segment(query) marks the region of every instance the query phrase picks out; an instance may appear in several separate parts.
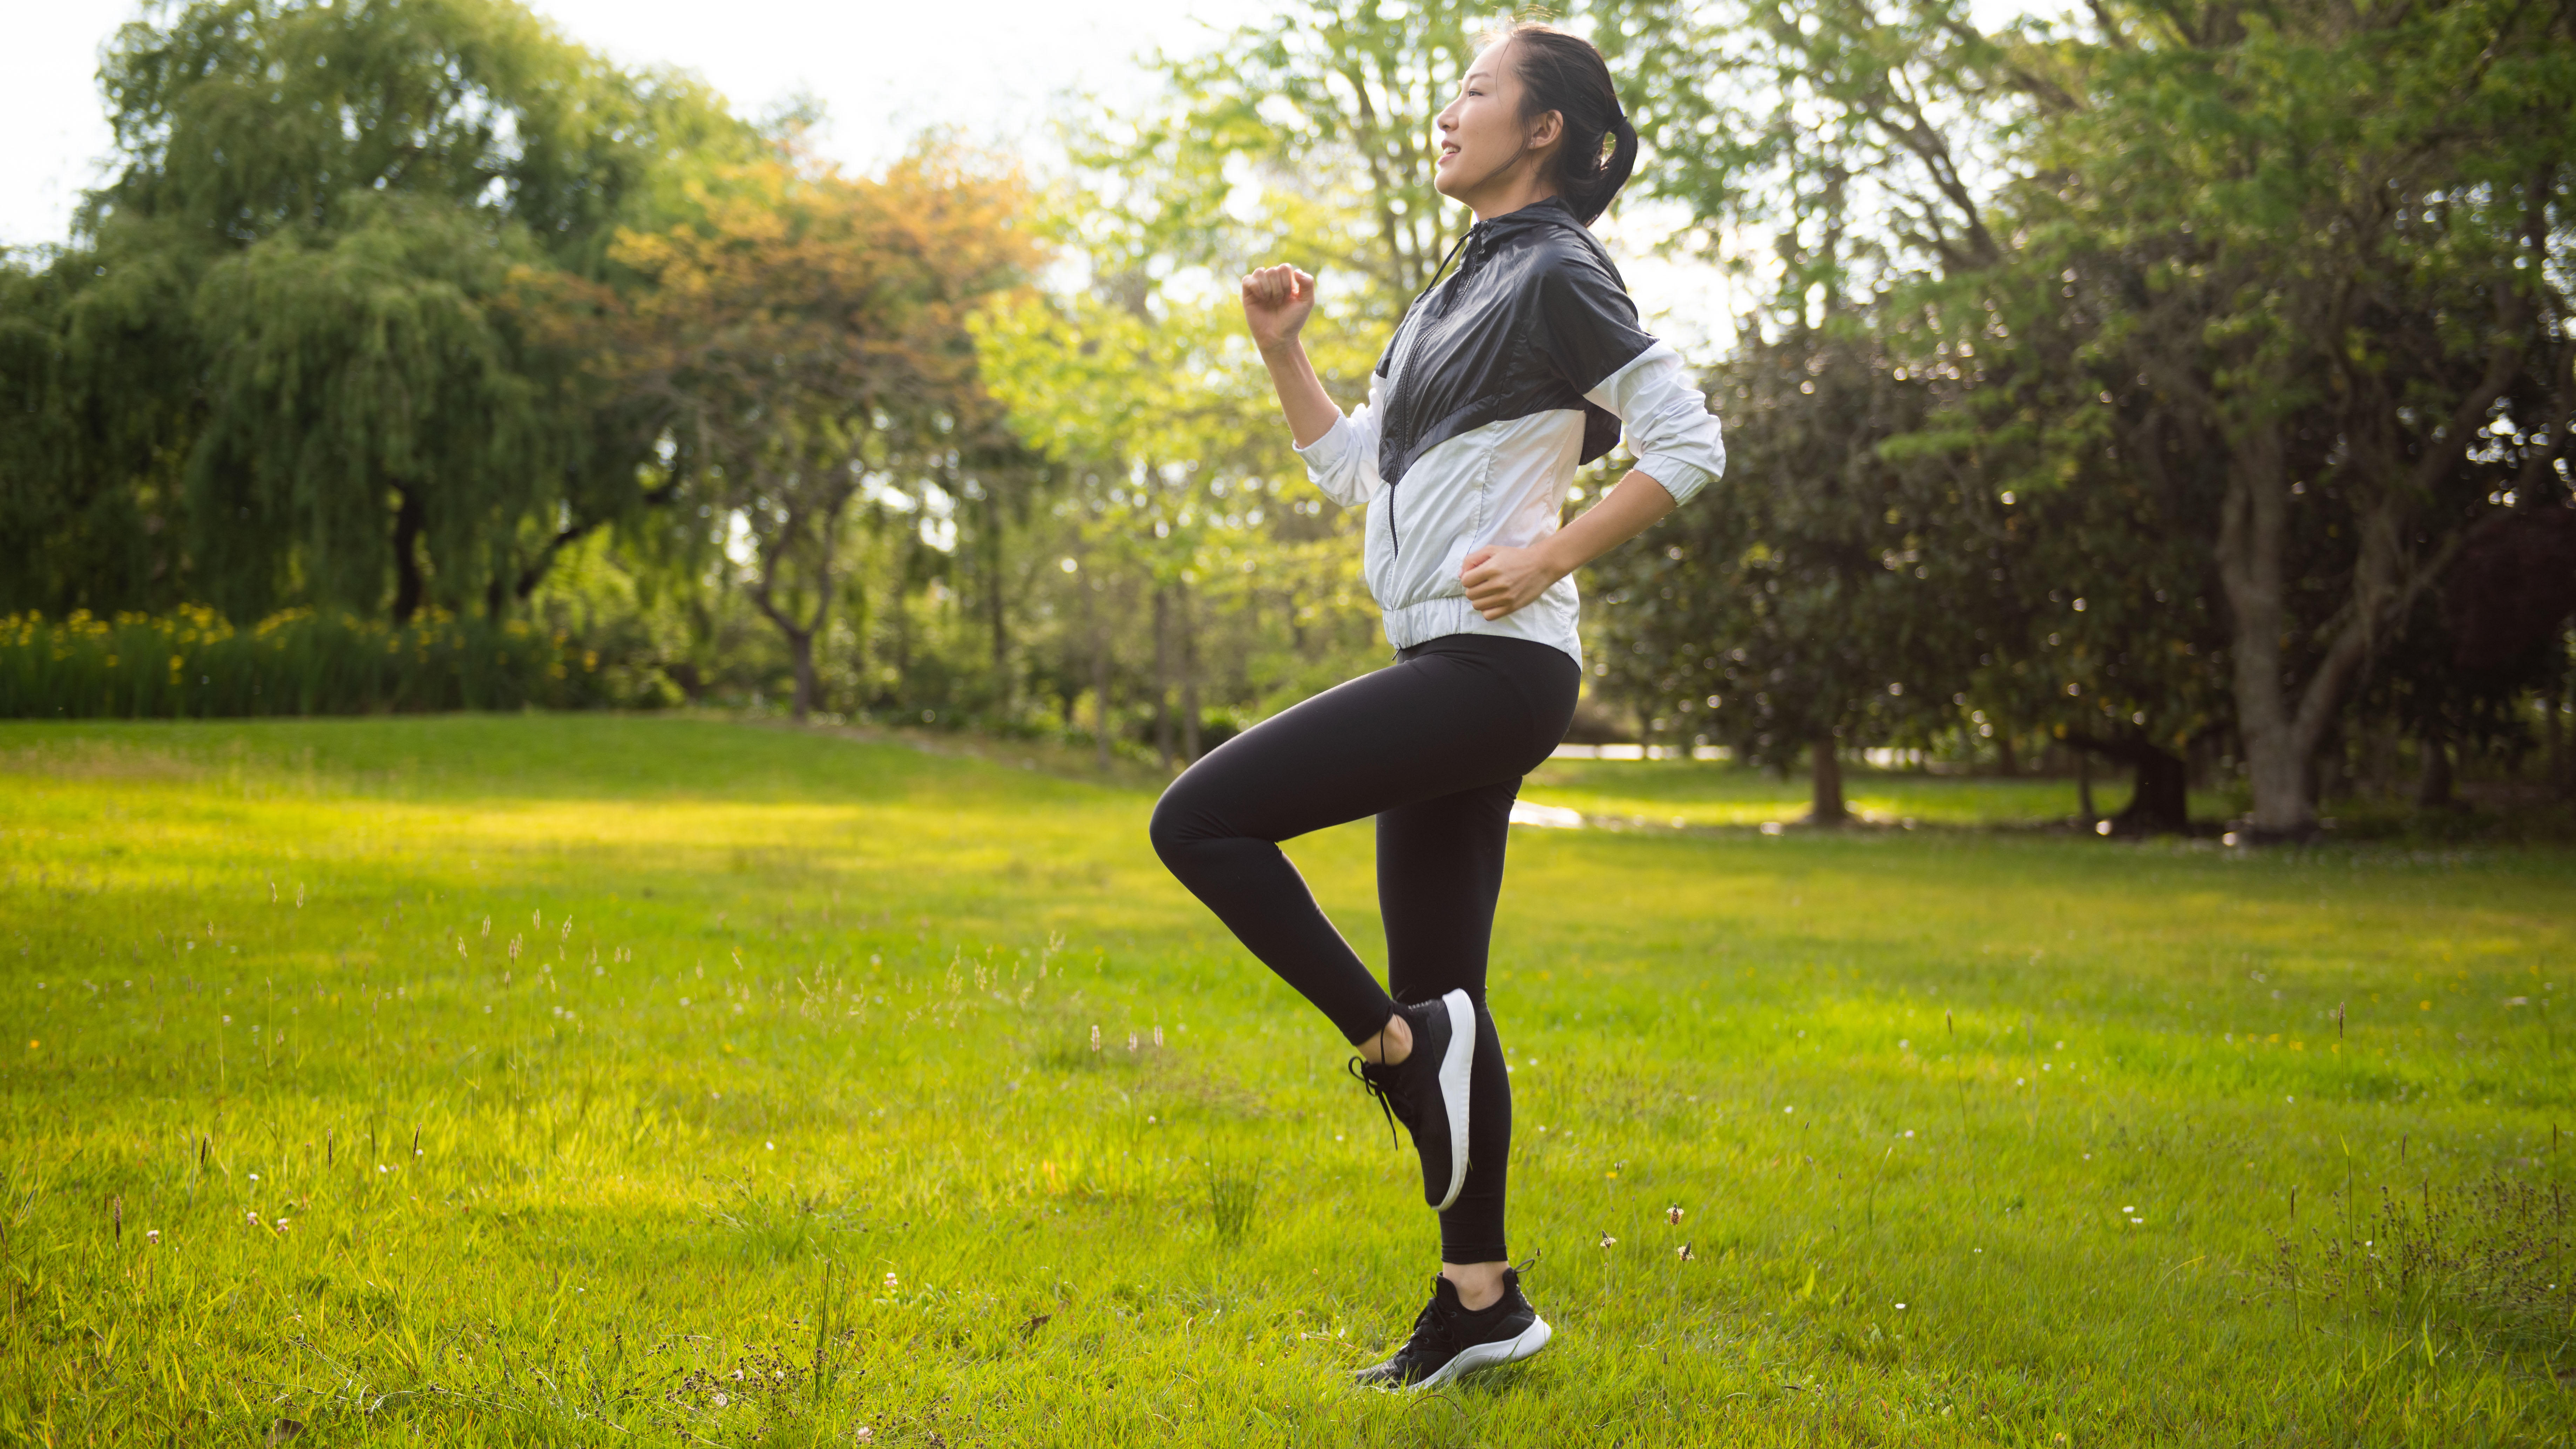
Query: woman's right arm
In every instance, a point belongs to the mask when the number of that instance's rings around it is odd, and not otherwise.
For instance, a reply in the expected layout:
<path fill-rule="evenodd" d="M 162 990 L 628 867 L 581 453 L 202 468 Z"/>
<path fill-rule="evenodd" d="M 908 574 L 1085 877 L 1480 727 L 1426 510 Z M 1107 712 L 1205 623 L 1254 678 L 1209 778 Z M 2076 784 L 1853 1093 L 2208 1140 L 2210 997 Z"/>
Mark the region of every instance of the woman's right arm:
<path fill-rule="evenodd" d="M 1284 264 L 1255 270 L 1242 279 L 1242 298 L 1247 325 L 1268 369 L 1297 447 L 1304 450 L 1322 439 L 1343 416 L 1325 392 L 1297 336 L 1315 304 L 1315 278 L 1291 265 Z"/>

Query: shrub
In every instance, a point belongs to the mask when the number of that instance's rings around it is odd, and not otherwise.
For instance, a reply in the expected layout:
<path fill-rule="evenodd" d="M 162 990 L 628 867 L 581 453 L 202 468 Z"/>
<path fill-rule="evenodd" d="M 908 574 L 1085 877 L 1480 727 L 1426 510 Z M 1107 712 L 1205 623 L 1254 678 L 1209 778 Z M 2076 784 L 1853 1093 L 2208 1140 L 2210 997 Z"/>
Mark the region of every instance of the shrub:
<path fill-rule="evenodd" d="M 110 622 L 79 611 L 56 622 L 34 614 L 0 617 L 0 718 L 187 718 L 585 707 L 661 702 L 659 691 L 639 686 L 637 671 L 605 668 L 599 655 L 563 633 L 428 612 L 403 625 L 297 608 L 239 630 L 208 608 L 188 606 L 167 617 L 122 613 Z"/>

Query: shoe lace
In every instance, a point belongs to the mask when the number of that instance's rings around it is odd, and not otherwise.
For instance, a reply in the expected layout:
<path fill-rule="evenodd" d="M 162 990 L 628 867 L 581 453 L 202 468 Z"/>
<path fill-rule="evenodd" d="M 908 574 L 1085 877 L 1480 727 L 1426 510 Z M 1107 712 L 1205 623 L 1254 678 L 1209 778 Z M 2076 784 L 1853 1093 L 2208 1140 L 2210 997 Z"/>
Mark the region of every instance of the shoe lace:
<path fill-rule="evenodd" d="M 1396 1357 L 1398 1362 L 1409 1364 L 1425 1363 L 1435 1365 L 1455 1356 L 1457 1346 L 1448 1317 L 1439 1311 L 1439 1300 L 1435 1297 L 1418 1315 L 1407 1343 Z"/>
<path fill-rule="evenodd" d="M 1348 1072 L 1381 1107 L 1389 1128 L 1391 1144 L 1401 1148 L 1401 1141 L 1395 1132 L 1397 1117 L 1394 1108 L 1394 1101 L 1387 1085 L 1369 1074 L 1365 1060 L 1356 1056 L 1349 1059 L 1346 1065 Z"/>

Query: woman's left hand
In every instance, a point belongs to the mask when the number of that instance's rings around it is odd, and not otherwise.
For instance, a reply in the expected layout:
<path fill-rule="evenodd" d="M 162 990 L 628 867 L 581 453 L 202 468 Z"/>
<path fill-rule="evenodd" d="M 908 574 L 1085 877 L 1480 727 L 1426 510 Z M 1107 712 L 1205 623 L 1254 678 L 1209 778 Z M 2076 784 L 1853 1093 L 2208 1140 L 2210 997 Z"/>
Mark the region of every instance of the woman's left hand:
<path fill-rule="evenodd" d="M 1489 621 L 1501 619 L 1536 600 L 1563 575 L 1539 549 L 1487 545 L 1471 552 L 1464 561 L 1460 578 L 1468 600 Z"/>

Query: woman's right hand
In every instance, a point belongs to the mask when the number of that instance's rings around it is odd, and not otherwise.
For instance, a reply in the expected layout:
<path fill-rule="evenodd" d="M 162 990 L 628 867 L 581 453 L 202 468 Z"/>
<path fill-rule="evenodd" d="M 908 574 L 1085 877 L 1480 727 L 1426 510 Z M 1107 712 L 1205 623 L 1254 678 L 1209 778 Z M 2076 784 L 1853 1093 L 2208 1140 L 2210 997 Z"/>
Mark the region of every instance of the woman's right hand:
<path fill-rule="evenodd" d="M 1283 264 L 1255 270 L 1242 278 L 1242 297 L 1247 326 L 1258 346 L 1265 354 L 1294 343 L 1315 302 L 1315 278 L 1292 265 Z"/>

